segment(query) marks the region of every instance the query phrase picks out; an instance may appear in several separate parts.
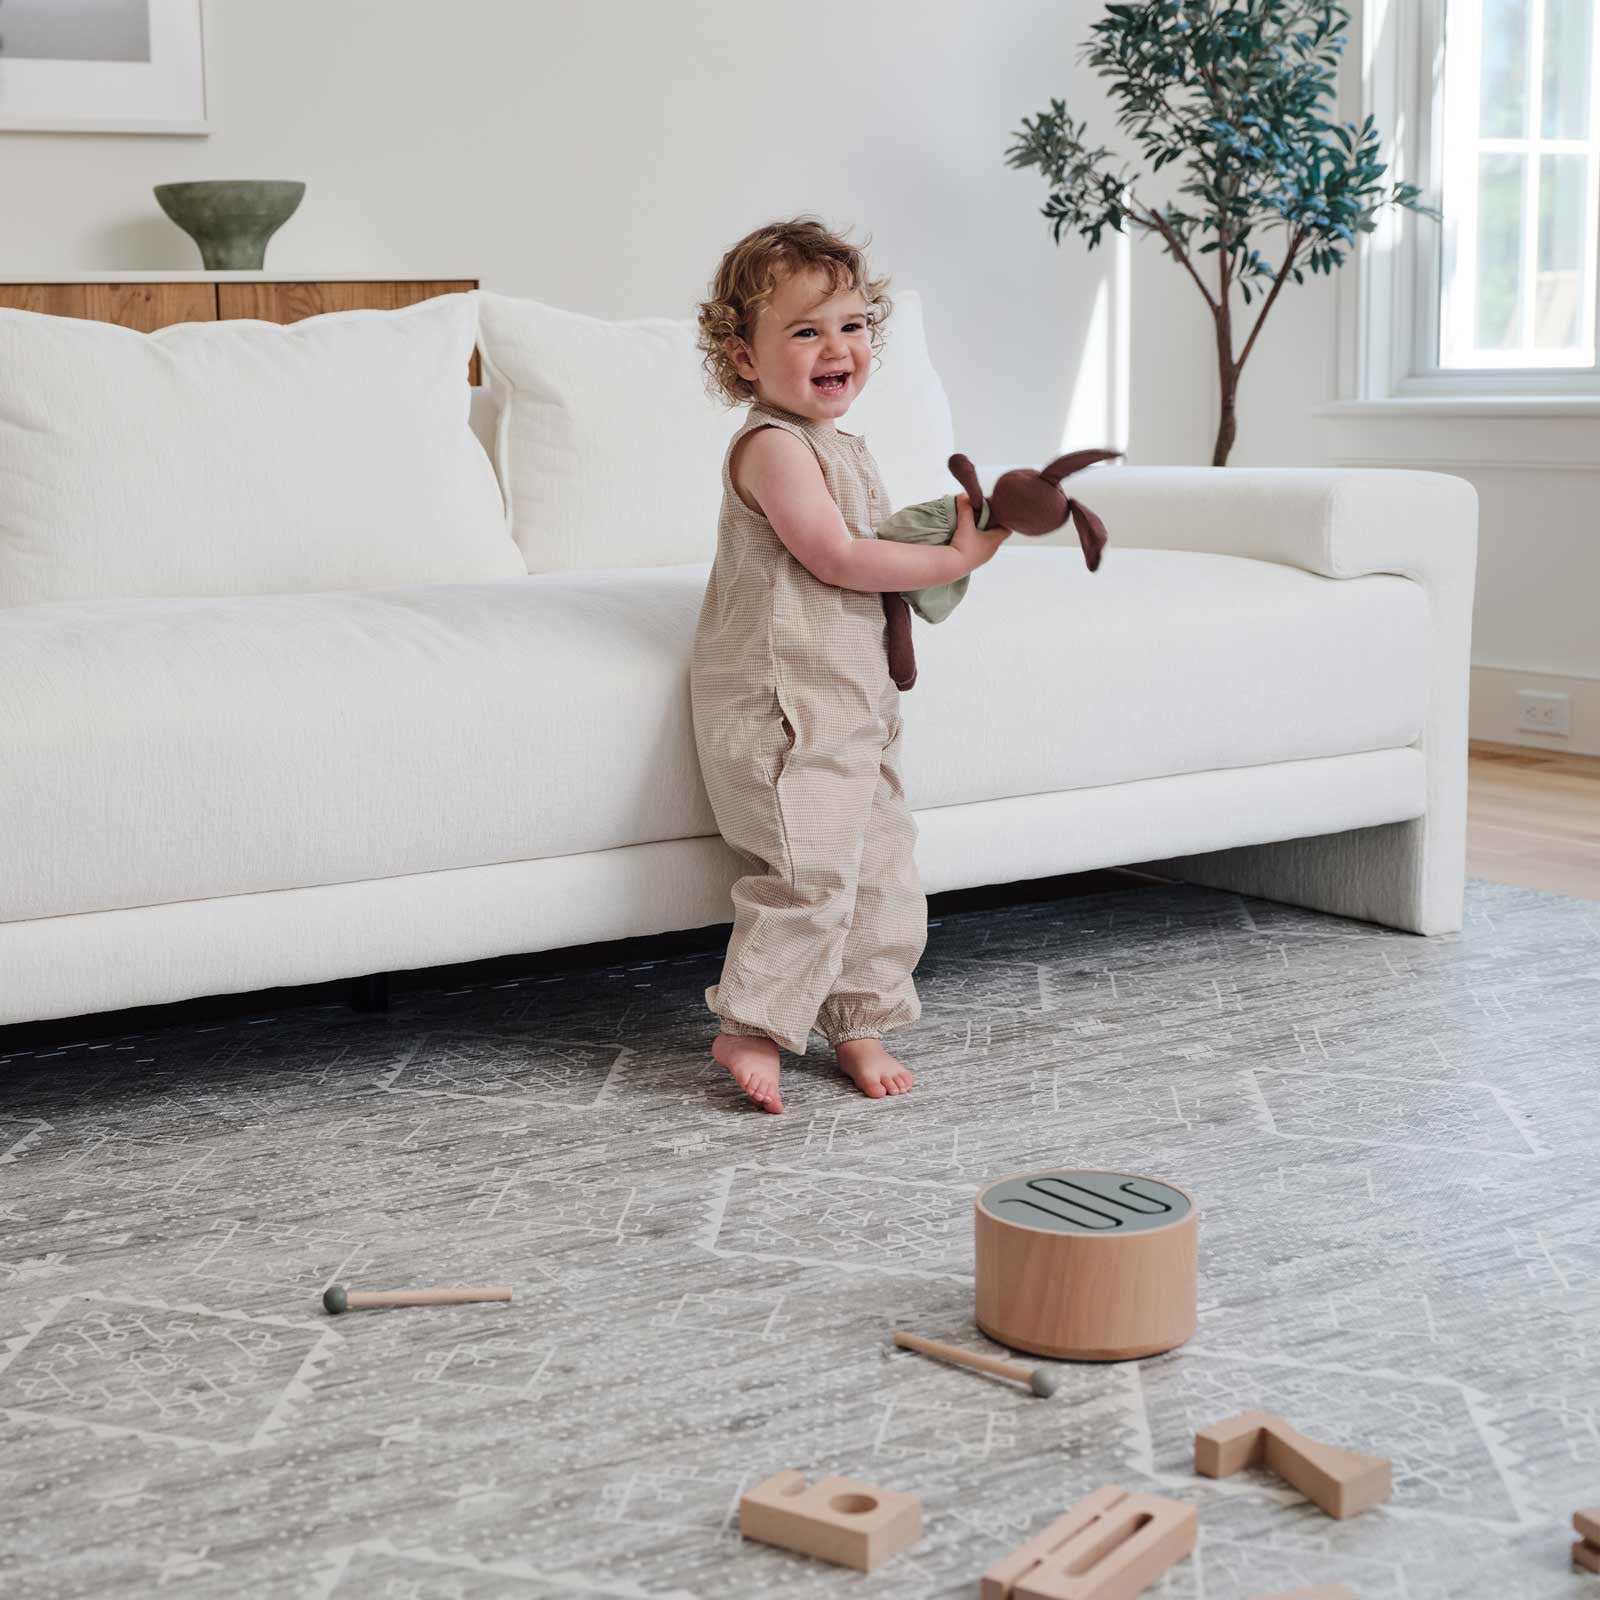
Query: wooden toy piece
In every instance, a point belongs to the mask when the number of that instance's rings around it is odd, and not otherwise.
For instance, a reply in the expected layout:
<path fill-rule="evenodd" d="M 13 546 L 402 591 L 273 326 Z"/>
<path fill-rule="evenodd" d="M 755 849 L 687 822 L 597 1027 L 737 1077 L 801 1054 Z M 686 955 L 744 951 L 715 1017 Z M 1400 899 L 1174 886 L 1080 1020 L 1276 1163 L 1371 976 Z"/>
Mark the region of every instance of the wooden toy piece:
<path fill-rule="evenodd" d="M 808 1487 L 803 1473 L 791 1470 L 778 1473 L 745 1493 L 740 1500 L 740 1533 L 745 1537 L 862 1571 L 870 1571 L 921 1537 L 921 1503 L 915 1496 L 842 1477 L 827 1477 Z"/>
<path fill-rule="evenodd" d="M 1300 1589 L 1293 1591 L 1280 1591 L 1272 1594 L 1253 1597 L 1253 1600 L 1359 1600 L 1354 1591 L 1342 1584 L 1332 1584 Z"/>
<path fill-rule="evenodd" d="M 897 1346 L 928 1355 L 943 1361 L 1014 1380 L 1028 1386 L 1037 1397 L 1049 1397 L 1057 1391 L 1061 1381 L 1059 1373 L 1046 1368 L 1032 1368 L 995 1357 L 963 1350 L 958 1347 L 912 1334 L 896 1331 L 894 1338 Z"/>
<path fill-rule="evenodd" d="M 1196 1509 L 1184 1503 L 1128 1491 L 1113 1485 L 1097 1489 L 1039 1533 L 991 1567 L 980 1582 L 980 1600 L 1131 1600 L 1196 1548 L 1198 1524 Z"/>
<path fill-rule="evenodd" d="M 1046 1357 L 1090 1361 L 1120 1361 L 1164 1352 L 1188 1340 L 1197 1325 L 1198 1216 L 1187 1194 L 1159 1180 L 1105 1171 L 1050 1169 L 1014 1175 L 986 1185 L 975 1202 L 976 1323 L 995 1342 Z"/>
<path fill-rule="evenodd" d="M 335 1285 L 328 1288 L 323 1295 L 323 1307 L 331 1314 L 339 1314 L 349 1310 L 385 1307 L 490 1302 L 508 1302 L 512 1300 L 512 1289 L 507 1287 L 451 1288 L 362 1292 Z"/>
<path fill-rule="evenodd" d="M 1600 1506 L 1591 1508 L 1578 1510 L 1573 1514 L 1572 1523 L 1580 1537 L 1571 1548 L 1573 1564 L 1600 1575 Z"/>
<path fill-rule="evenodd" d="M 1267 1411 L 1251 1411 L 1211 1426 L 1196 1433 L 1194 1465 L 1197 1473 L 1216 1478 L 1227 1477 L 1249 1465 L 1265 1464 L 1333 1518 L 1345 1519 L 1388 1499 L 1392 1489 L 1391 1463 L 1385 1458 L 1366 1455 L 1317 1442 L 1299 1433 L 1282 1418 Z"/>

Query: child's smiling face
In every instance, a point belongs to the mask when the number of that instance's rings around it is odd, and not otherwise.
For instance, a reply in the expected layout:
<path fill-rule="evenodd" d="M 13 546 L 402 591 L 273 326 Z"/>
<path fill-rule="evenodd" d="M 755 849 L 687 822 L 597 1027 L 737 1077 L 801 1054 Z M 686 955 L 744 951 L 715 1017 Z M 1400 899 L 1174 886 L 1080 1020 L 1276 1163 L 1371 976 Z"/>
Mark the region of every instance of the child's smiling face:
<path fill-rule="evenodd" d="M 865 297 L 859 289 L 831 290 L 826 273 L 812 267 L 784 278 L 759 314 L 752 342 L 730 340 L 729 351 L 739 374 L 755 386 L 757 400 L 818 422 L 841 418 L 867 382 L 871 361 L 870 327 Z"/>

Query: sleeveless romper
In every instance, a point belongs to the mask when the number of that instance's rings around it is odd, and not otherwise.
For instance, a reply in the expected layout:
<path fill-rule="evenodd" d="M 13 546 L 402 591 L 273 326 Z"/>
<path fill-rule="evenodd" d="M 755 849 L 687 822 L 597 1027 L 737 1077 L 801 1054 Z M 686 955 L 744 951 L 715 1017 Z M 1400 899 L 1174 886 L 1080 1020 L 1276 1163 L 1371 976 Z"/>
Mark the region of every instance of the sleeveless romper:
<path fill-rule="evenodd" d="M 870 538 L 892 508 L 865 439 L 757 402 L 724 454 L 717 551 L 700 611 L 690 671 L 695 734 L 703 780 L 721 832 L 746 869 L 732 889 L 733 927 L 720 982 L 706 990 L 706 1002 L 728 1033 L 767 1036 L 792 1053 L 805 1054 L 813 1025 L 829 1042 L 872 1036 L 917 1021 L 921 1011 L 912 976 L 927 939 L 927 906 L 913 860 L 917 831 L 901 785 L 899 691 L 889 675 L 882 596 L 823 583 L 790 554 L 767 519 L 747 506 L 734 487 L 729 465 L 738 442 L 761 427 L 781 427 L 808 444 L 853 537 Z"/>

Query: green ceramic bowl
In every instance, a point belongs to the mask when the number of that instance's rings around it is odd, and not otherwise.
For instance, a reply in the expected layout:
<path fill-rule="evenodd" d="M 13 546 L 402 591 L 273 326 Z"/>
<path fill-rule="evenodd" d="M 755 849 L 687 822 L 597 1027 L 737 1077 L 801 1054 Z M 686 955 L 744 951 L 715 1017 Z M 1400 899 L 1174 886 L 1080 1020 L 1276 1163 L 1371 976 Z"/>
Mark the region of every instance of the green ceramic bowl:
<path fill-rule="evenodd" d="M 260 180 L 213 180 L 156 185 L 153 192 L 166 215 L 198 243 L 204 267 L 211 270 L 260 270 L 263 266 L 267 241 L 292 216 L 306 191 L 304 182 Z"/>

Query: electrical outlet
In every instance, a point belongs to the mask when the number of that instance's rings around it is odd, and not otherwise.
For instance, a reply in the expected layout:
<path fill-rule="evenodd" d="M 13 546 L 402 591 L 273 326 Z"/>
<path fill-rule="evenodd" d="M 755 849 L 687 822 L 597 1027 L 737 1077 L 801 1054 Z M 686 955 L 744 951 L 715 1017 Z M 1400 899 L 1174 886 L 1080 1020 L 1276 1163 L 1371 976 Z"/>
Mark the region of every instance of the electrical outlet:
<path fill-rule="evenodd" d="M 1570 697 L 1564 693 L 1529 690 L 1517 692 L 1518 717 L 1516 726 L 1521 730 L 1550 735 L 1570 736 Z"/>

